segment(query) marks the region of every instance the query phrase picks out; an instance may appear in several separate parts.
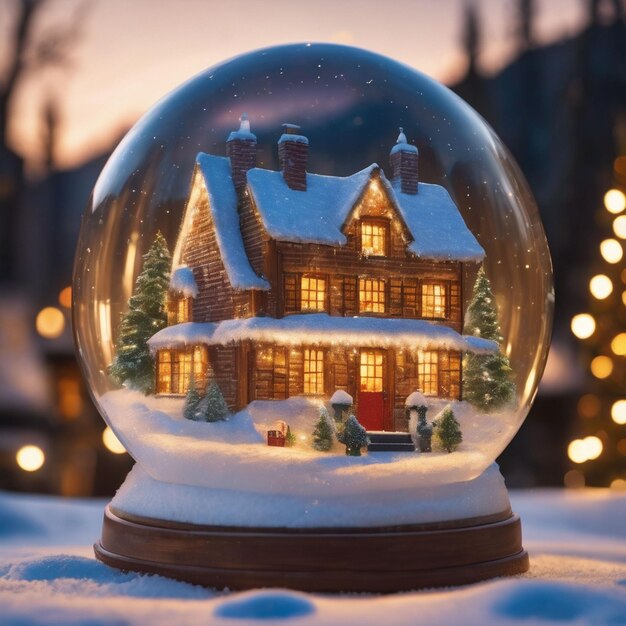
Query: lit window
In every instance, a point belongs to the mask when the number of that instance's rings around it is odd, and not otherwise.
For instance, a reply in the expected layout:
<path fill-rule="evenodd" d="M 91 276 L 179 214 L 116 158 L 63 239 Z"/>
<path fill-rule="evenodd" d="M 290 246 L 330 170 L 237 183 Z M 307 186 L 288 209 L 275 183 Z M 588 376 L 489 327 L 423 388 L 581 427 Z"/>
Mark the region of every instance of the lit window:
<path fill-rule="evenodd" d="M 386 246 L 387 238 L 387 225 L 382 223 L 364 220 L 361 225 L 361 249 L 362 253 L 368 256 L 387 256 Z"/>
<path fill-rule="evenodd" d="M 383 355 L 382 351 L 376 350 L 362 350 L 360 357 L 360 390 L 366 392 L 383 392 Z"/>
<path fill-rule="evenodd" d="M 181 323 L 190 321 L 190 298 L 182 297 L 177 302 L 177 322 Z"/>
<path fill-rule="evenodd" d="M 205 386 L 208 361 L 206 348 L 199 346 L 189 350 L 160 350 L 158 354 L 157 375 L 157 393 L 184 395 L 189 389 L 191 377 L 193 371 L 196 387 L 201 389 Z"/>
<path fill-rule="evenodd" d="M 361 278 L 359 281 L 359 312 L 380 313 L 385 313 L 385 280 Z"/>
<path fill-rule="evenodd" d="M 446 287 L 444 283 L 423 283 L 421 286 L 421 313 L 422 318 L 431 319 L 446 318 Z"/>
<path fill-rule="evenodd" d="M 325 311 L 326 307 L 326 279 L 320 277 L 303 275 L 301 278 L 301 310 Z"/>
<path fill-rule="evenodd" d="M 418 351 L 418 385 L 420 390 L 426 395 L 438 395 L 438 353 L 435 351 Z"/>
<path fill-rule="evenodd" d="M 304 394 L 324 394 L 324 355 L 322 350 L 304 349 Z"/>

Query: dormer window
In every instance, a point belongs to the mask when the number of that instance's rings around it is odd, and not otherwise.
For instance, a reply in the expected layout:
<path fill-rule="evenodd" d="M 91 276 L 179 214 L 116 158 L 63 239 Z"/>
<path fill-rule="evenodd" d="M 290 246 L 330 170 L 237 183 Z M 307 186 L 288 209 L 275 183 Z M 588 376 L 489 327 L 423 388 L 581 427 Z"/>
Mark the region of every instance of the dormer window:
<path fill-rule="evenodd" d="M 179 293 L 170 293 L 168 312 L 168 326 L 191 321 L 192 301 L 192 297 L 187 297 Z"/>
<path fill-rule="evenodd" d="M 327 282 L 325 277 L 312 275 L 302 275 L 300 289 L 300 311 L 326 311 L 326 288 Z"/>
<path fill-rule="evenodd" d="M 387 246 L 388 234 L 388 223 L 381 220 L 374 220 L 364 219 L 361 223 L 361 251 L 364 256 L 388 256 Z"/>

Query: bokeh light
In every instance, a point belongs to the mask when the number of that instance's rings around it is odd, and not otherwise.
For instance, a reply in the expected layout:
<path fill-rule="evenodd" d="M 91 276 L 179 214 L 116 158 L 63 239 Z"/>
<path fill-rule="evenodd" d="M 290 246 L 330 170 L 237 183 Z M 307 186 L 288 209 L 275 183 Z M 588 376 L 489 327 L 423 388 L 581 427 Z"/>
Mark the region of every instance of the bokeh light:
<path fill-rule="evenodd" d="M 576 439 L 571 442 L 568 447 L 568 456 L 572 462 L 579 464 L 583 463 L 589 460 L 593 460 L 599 457 L 603 450 L 603 445 L 601 440 L 596 436 L 588 436 L 583 439 Z"/>
<path fill-rule="evenodd" d="M 591 294 L 598 299 L 605 299 L 613 292 L 613 285 L 611 280 L 608 276 L 601 274 L 595 276 L 590 280 L 589 287 Z"/>
<path fill-rule="evenodd" d="M 592 315 L 586 313 L 582 313 L 574 316 L 571 321 L 571 329 L 573 334 L 580 339 L 585 339 L 590 337 L 595 332 L 596 326 L 595 320 Z"/>
<path fill-rule="evenodd" d="M 72 300 L 72 291 L 71 286 L 67 286 L 60 292 L 59 297 L 59 302 L 62 307 L 67 308 L 71 308 Z"/>
<path fill-rule="evenodd" d="M 626 215 L 619 215 L 613 222 L 613 229 L 615 234 L 622 239 L 626 239 Z"/>
<path fill-rule="evenodd" d="M 622 425 L 626 425 L 626 399 L 621 399 L 614 402 L 611 408 L 611 417 L 613 421 L 617 424 Z"/>
<path fill-rule="evenodd" d="M 611 213 L 616 214 L 622 212 L 626 206 L 626 197 L 622 191 L 617 189 L 611 189 L 607 191 L 604 197 L 604 204 L 607 210 Z"/>
<path fill-rule="evenodd" d="M 611 358 L 604 355 L 600 355 L 593 359 L 590 366 L 592 374 L 597 378 L 602 379 L 606 378 L 612 374 L 613 368 L 613 362 Z"/>
<path fill-rule="evenodd" d="M 26 445 L 19 449 L 16 454 L 16 461 L 18 465 L 22 470 L 30 472 L 36 471 L 42 467 L 45 461 L 45 455 L 43 451 L 40 447 L 33 445 Z"/>
<path fill-rule="evenodd" d="M 623 259 L 623 250 L 619 241 L 611 238 L 602 241 L 600 245 L 600 251 L 602 256 L 606 262 L 613 264 L 617 263 Z"/>
<path fill-rule="evenodd" d="M 611 348 L 614 353 L 619 356 L 623 356 L 626 355 L 626 333 L 622 332 L 614 337 L 611 343 Z"/>
<path fill-rule="evenodd" d="M 65 326 L 65 318 L 61 310 L 55 307 L 44 307 L 38 314 L 36 318 L 36 330 L 43 338 L 52 339 L 59 337 L 63 333 Z"/>
<path fill-rule="evenodd" d="M 564 476 L 564 486 L 567 488 L 583 488 L 585 485 L 585 476 L 581 471 L 577 470 L 569 470 Z"/>
<path fill-rule="evenodd" d="M 111 452 L 115 454 L 121 454 L 126 452 L 126 450 L 115 434 L 108 425 L 102 433 L 102 440 L 106 448 Z"/>
<path fill-rule="evenodd" d="M 577 408 L 579 415 L 585 418 L 591 418 L 595 417 L 599 414 L 602 405 L 600 400 L 595 394 L 585 394 L 578 400 Z"/>

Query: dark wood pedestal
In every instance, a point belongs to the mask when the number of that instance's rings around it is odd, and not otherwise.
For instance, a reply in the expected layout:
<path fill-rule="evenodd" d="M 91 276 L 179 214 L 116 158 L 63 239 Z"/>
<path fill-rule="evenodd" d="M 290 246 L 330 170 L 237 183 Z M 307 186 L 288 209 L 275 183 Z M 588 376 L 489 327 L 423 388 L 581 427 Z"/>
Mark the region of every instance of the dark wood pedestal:
<path fill-rule="evenodd" d="M 520 518 L 509 510 L 498 515 L 444 523 L 380 528 L 293 529 L 202 526 L 131 516 L 106 508 L 101 540 L 94 546 L 96 557 L 108 565 L 121 569 L 157 574 L 201 585 L 219 588 L 244 589 L 263 587 L 282 587 L 306 591 L 329 592 L 391 592 L 423 588 L 465 584 L 494 577 L 521 574 L 529 568 L 528 555 L 522 546 Z"/>

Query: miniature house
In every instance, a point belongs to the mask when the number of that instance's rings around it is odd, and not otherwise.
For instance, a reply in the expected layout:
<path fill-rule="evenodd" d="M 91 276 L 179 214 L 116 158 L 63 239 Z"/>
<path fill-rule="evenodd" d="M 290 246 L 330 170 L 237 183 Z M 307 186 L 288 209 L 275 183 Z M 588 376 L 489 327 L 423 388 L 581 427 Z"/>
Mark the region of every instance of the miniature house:
<path fill-rule="evenodd" d="M 444 187 L 419 181 L 419 153 L 401 132 L 390 154 L 391 180 L 376 163 L 348 177 L 323 176 L 306 172 L 309 143 L 296 126 L 286 125 L 278 143 L 280 171 L 256 168 L 256 138 L 244 116 L 239 130 L 227 137 L 227 158 L 199 153 L 174 255 L 168 305 L 168 326 L 148 341 L 156 357 L 157 394 L 185 394 L 192 378 L 200 388 L 209 370 L 214 375 L 230 407 L 237 410 L 254 400 L 277 400 L 303 394 L 328 398 L 337 390 L 346 390 L 355 400 L 358 419 L 369 430 L 406 430 L 405 398 L 416 389 L 429 396 L 456 399 L 461 397 L 461 353 L 492 351 L 493 343 L 461 335 L 467 281 L 473 280 L 484 253 Z"/>

